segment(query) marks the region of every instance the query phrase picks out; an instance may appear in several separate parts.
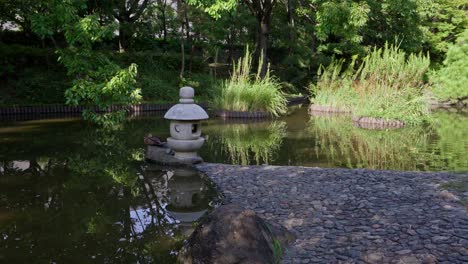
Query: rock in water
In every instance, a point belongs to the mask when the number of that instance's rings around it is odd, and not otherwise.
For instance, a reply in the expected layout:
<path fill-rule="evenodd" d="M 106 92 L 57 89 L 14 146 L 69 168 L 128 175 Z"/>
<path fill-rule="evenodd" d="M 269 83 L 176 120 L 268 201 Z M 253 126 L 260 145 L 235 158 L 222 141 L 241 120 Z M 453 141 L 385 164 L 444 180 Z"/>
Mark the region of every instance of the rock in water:
<path fill-rule="evenodd" d="M 209 215 L 203 219 L 188 240 L 181 252 L 178 259 L 179 263 L 196 264 L 220 264 L 241 263 L 250 264 L 277 263 L 287 244 L 294 240 L 294 236 L 283 227 L 276 227 L 269 224 L 259 217 L 252 210 L 246 209 L 234 204 L 227 204 L 219 207 Z"/>

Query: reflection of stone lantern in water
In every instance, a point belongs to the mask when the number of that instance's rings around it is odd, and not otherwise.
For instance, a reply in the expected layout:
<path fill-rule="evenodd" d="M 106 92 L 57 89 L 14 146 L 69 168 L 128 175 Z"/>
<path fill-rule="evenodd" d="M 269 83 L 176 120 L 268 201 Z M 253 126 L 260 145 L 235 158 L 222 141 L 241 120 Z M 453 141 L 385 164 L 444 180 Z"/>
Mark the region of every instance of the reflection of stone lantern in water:
<path fill-rule="evenodd" d="M 174 176 L 169 180 L 168 185 L 169 190 L 168 205 L 166 209 L 169 215 L 183 223 L 190 223 L 199 219 L 207 210 L 209 206 L 209 200 L 207 196 L 208 187 L 206 185 L 200 175 L 195 169 L 185 168 L 174 169 Z"/>
<path fill-rule="evenodd" d="M 174 157 L 183 162 L 192 164 L 202 162 L 202 159 L 197 155 L 197 150 L 201 148 L 204 142 L 204 138 L 201 137 L 201 132 L 200 121 L 209 118 L 205 110 L 198 105 L 194 103 L 193 96 L 194 98 L 194 89 L 190 87 L 182 87 L 179 92 L 180 98 L 179 103 L 170 108 L 163 118 L 171 120 L 170 127 L 170 132 L 171 136 L 167 140 L 169 147 L 174 150 L 175 154 Z"/>
<path fill-rule="evenodd" d="M 192 222 L 197 221 L 211 207 L 210 202 L 215 198 L 216 194 L 209 184 L 195 168 L 185 167 L 179 168 L 148 164 L 139 177 L 143 182 L 143 188 L 145 203 L 130 208 L 130 216 L 132 223 L 132 235 L 139 235 L 145 232 L 146 229 L 152 225 L 177 224 L 178 229 L 186 236 L 189 236 L 193 230 Z"/>

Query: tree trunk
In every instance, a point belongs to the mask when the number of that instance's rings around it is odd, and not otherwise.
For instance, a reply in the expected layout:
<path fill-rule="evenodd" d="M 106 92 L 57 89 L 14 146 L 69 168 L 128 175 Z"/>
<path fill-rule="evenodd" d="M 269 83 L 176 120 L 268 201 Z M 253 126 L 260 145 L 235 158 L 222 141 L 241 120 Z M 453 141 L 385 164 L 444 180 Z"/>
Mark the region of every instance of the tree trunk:
<path fill-rule="evenodd" d="M 260 70 L 260 78 L 264 78 L 266 76 L 268 65 L 267 58 L 268 43 L 269 35 L 269 31 L 270 27 L 269 18 L 265 17 L 263 17 L 259 19 L 259 33 L 257 46 L 260 50 L 258 54 L 259 58 L 258 59 Z"/>
<path fill-rule="evenodd" d="M 125 22 L 119 22 L 119 51 L 120 53 L 124 53 L 128 51 L 129 45 L 129 40 L 128 31 L 125 27 L 127 26 Z"/>
<path fill-rule="evenodd" d="M 163 30 L 163 39 L 165 43 L 167 40 L 167 35 L 168 31 L 167 30 L 167 26 L 166 17 L 165 10 L 162 13 Z M 163 8 L 165 9 L 165 7 Z"/>
<path fill-rule="evenodd" d="M 184 30 L 184 25 L 185 23 L 183 18 L 184 18 L 183 2 L 182 0 L 178 0 L 177 3 L 177 14 L 181 21 L 180 33 L 180 37 L 181 57 L 181 65 L 180 74 L 179 76 L 181 80 L 184 78 L 185 64 L 185 57 Z"/>
<path fill-rule="evenodd" d="M 289 54 L 293 53 L 292 52 L 292 47 L 295 40 L 295 31 L 294 26 L 295 28 L 295 23 L 293 13 L 294 7 L 292 1 L 293 0 L 287 0 L 287 9 L 289 29 Z"/>
<path fill-rule="evenodd" d="M 167 38 L 167 27 L 166 14 L 167 0 L 161 1 L 161 0 L 158 2 L 158 6 L 161 14 L 160 17 L 161 22 L 162 20 L 162 34 L 164 42 L 166 42 Z"/>

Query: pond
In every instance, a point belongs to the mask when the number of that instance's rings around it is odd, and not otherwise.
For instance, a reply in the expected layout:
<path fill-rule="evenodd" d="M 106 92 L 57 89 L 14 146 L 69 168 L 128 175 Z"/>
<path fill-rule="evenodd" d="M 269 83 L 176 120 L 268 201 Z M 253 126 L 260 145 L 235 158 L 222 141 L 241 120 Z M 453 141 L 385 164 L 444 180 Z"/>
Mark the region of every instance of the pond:
<path fill-rule="evenodd" d="M 76 118 L 2 122 L 0 126 L 0 263 L 81 263 L 85 262 L 106 263 L 173 263 L 177 252 L 199 217 L 212 208 L 218 202 L 218 195 L 209 181 L 195 170 L 163 167 L 144 162 L 143 136 L 148 133 L 164 138 L 169 136 L 167 121 L 156 115 L 129 118 L 120 130 L 112 132 L 101 130 Z M 434 113 L 432 125 L 384 131 L 373 131 L 355 127 L 348 116 L 309 116 L 305 108 L 297 108 L 284 118 L 261 122 L 225 121 L 214 118 L 203 123 L 203 132 L 207 140 L 200 153 L 205 161 L 238 164 L 266 164 L 361 168 L 397 170 L 468 171 L 468 116 L 464 114 L 441 112 Z"/>

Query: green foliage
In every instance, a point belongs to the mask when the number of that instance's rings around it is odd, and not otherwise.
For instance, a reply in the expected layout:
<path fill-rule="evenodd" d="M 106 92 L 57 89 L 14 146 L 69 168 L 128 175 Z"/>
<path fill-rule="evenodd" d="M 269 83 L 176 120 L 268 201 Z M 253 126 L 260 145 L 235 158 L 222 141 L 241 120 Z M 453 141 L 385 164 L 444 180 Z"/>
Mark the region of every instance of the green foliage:
<path fill-rule="evenodd" d="M 116 29 L 115 23 L 102 25 L 99 20 L 99 14 L 90 14 L 83 17 L 79 17 L 79 12 L 86 6 L 79 2 L 59 1 L 50 1 L 49 9 L 54 16 L 38 15 L 34 21 L 34 30 L 43 37 L 53 34 L 52 27 L 61 25 L 68 47 L 59 51 L 60 56 L 59 60 L 67 69 L 69 76 L 74 77 L 73 86 L 65 92 L 66 104 L 75 105 L 96 106 L 101 110 L 105 110 L 112 105 L 127 105 L 137 103 L 141 99 L 140 90 L 135 87 L 137 70 L 137 66 L 133 64 L 124 69 L 113 63 L 105 53 L 93 51 L 93 45 L 111 37 Z M 89 108 L 82 113 L 84 118 L 105 126 L 111 126 L 123 121 L 125 117 L 125 109 L 100 115 Z"/>
<path fill-rule="evenodd" d="M 396 46 L 385 45 L 383 49 L 375 49 L 363 59 L 357 70 L 354 70 L 355 58 L 351 62 L 349 67 L 343 72 L 343 60 L 334 62 L 326 68 L 322 67 L 318 73 L 319 79 L 316 85 L 311 85 L 311 90 L 315 93 L 316 97 L 312 99 L 312 103 L 320 105 L 338 107 L 351 111 L 358 116 L 367 116 L 388 119 L 398 119 L 410 124 L 416 124 L 428 120 L 428 108 L 427 101 L 422 95 L 422 90 L 424 86 L 423 78 L 429 66 L 429 58 L 421 54 L 417 55 L 412 54 L 408 56 Z"/>
<path fill-rule="evenodd" d="M 143 51 L 141 52 L 129 52 L 116 54 L 111 58 L 120 65 L 127 65 L 132 62 L 138 63 L 138 76 L 136 76 L 137 87 L 141 87 L 142 101 L 147 102 L 160 103 L 177 102 L 179 98 L 179 88 L 186 85 L 191 86 L 196 89 L 196 100 L 206 102 L 213 97 L 212 89 L 218 83 L 212 76 L 208 75 L 206 68 L 203 64 L 200 57 L 186 58 L 186 65 L 192 64 L 194 70 L 186 75 L 182 81 L 179 76 L 179 71 L 181 64 L 181 58 L 180 54 L 169 52 Z"/>
<path fill-rule="evenodd" d="M 462 99 L 468 98 L 468 85 L 467 87 L 468 79 L 468 29 L 464 29 L 466 30 L 458 36 L 456 44 L 451 45 L 448 50 L 446 59 L 444 61 L 444 66 L 440 69 L 432 74 L 431 79 L 433 83 L 432 88 L 433 93 L 439 100 Z"/>
<path fill-rule="evenodd" d="M 439 63 L 443 60 L 450 45 L 454 43 L 456 36 L 463 32 L 463 30 L 468 26 L 468 13 L 467 15 L 468 3 L 464 0 L 418 0 L 418 12 L 421 18 L 422 24 L 420 28 L 423 34 L 426 49 L 430 51 L 432 59 Z"/>
<path fill-rule="evenodd" d="M 224 12 L 229 11 L 233 9 L 237 6 L 238 2 L 238 0 L 205 0 L 188 0 L 187 2 L 192 5 L 199 6 L 197 7 L 201 8 L 210 15 L 215 18 L 220 18 Z"/>
<path fill-rule="evenodd" d="M 392 42 L 399 39 L 399 48 L 407 52 L 421 52 L 423 40 L 423 35 L 420 28 L 423 22 L 420 15 L 417 11 L 419 7 L 417 1 L 383 0 L 367 0 L 370 7 L 369 21 L 364 29 L 362 30 L 364 38 L 363 43 L 369 47 L 375 46 L 380 47 L 384 46 L 386 42 Z"/>
<path fill-rule="evenodd" d="M 254 43 L 260 44 L 258 36 L 268 36 L 268 55 L 261 62 L 269 62 L 276 77 L 288 86 L 288 92 L 304 92 L 306 85 L 316 78 L 315 73 L 321 64 L 328 66 L 333 58 L 349 60 L 355 55 L 363 58 L 375 47 L 383 48 L 386 42 L 399 41 L 399 48 L 407 52 L 429 52 L 435 67 L 444 59 L 448 48 L 468 25 L 467 6 L 466 0 L 418 0 L 410 1 L 388 0 L 313 0 L 289 1 L 189 0 L 177 7 L 166 1 L 129 1 L 122 6 L 123 1 L 53 0 L 22 0 L 14 1 L 0 0 L 0 24 L 5 25 L 0 32 L 0 41 L 10 44 L 22 43 L 26 45 L 47 48 L 53 47 L 61 57 L 61 62 L 69 71 L 66 86 L 69 78 L 81 83 L 83 87 L 91 82 L 98 84 L 107 82 L 133 63 L 139 65 L 136 83 L 128 86 L 129 92 L 141 87 L 141 94 L 144 101 L 174 101 L 180 84 L 198 84 L 208 99 L 213 93 L 206 87 L 217 84 L 212 78 L 208 78 L 206 68 L 211 63 L 229 64 L 240 56 L 242 47 Z M 20 102 L 28 95 L 24 102 L 42 102 L 39 98 L 32 98 L 36 91 L 26 91 L 38 76 L 22 82 L 24 93 L 13 93 L 9 87 L 15 87 L 18 70 L 14 63 L 0 63 L 0 74 L 7 73 L 6 87 L 2 103 Z M 107 50 L 116 50 L 121 43 L 122 50 L 131 51 L 125 61 Z M 185 78 L 176 77 L 177 72 L 181 72 L 181 42 L 185 52 Z M 132 54 L 146 55 L 158 61 L 151 62 L 147 59 L 131 58 Z M 259 34 L 259 24 L 261 20 L 268 29 L 268 34 Z M 51 79 L 54 89 L 42 88 L 47 90 L 60 92 L 64 89 Z M 37 89 L 51 76 L 48 72 L 33 88 Z M 114 97 L 114 104 L 127 104 L 127 101 Z M 15 33 L 8 27 L 12 23 L 21 30 Z M 54 101 L 64 97 L 53 95 Z M 148 68 L 141 63 L 153 66 Z M 101 75 L 94 72 L 104 71 Z"/>
<path fill-rule="evenodd" d="M 369 7 L 367 3 L 363 2 L 339 1 L 320 1 L 321 3 L 317 10 L 316 17 L 318 25 L 316 29 L 316 37 L 323 43 L 318 49 L 319 51 L 337 54 L 342 54 L 351 50 L 356 53 L 360 47 L 359 46 L 363 39 L 360 33 L 368 20 Z M 339 42 L 331 41 L 329 38 L 340 40 Z"/>
<path fill-rule="evenodd" d="M 0 42 L 0 75 L 1 79 L 0 84 L 0 105 L 25 104 L 51 104 L 64 102 L 64 92 L 70 84 L 70 80 L 66 77 L 66 71 L 63 66 L 59 65 L 55 62 L 57 58 L 52 49 L 44 49 L 20 45 L 5 45 Z"/>
<path fill-rule="evenodd" d="M 226 110 L 237 111 L 264 111 L 269 113 L 274 116 L 278 116 L 285 113 L 287 109 L 287 101 L 282 91 L 279 83 L 275 78 L 270 76 L 269 70 L 265 78 L 260 78 L 260 66 L 256 76 L 252 78 L 251 73 L 252 57 L 247 49 L 244 57 L 239 59 L 238 63 L 233 65 L 233 71 L 230 79 L 224 82 L 220 89 L 219 94 L 213 101 L 213 105 L 217 108 Z"/>

